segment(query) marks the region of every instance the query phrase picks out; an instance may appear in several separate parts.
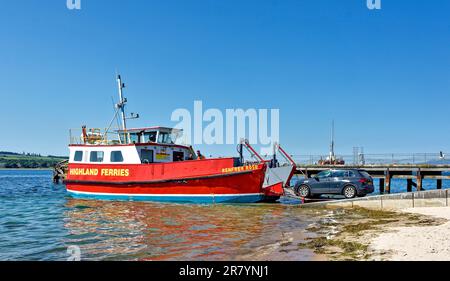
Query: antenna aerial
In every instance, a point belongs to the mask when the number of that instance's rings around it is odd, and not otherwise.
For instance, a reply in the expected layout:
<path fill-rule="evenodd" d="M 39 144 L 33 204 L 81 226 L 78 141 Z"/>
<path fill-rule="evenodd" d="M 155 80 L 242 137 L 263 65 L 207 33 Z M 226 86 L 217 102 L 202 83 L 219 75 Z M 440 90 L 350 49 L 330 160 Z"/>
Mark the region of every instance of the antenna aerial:
<path fill-rule="evenodd" d="M 334 145 L 334 119 L 332 122 L 331 136 L 330 151 L 330 160 L 333 161 L 335 160 Z"/>
<path fill-rule="evenodd" d="M 126 137 L 126 142 L 131 143 L 130 135 L 127 132 L 127 127 L 126 120 L 129 119 L 135 119 L 139 118 L 139 114 L 137 114 L 131 113 L 131 117 L 126 117 L 125 108 L 127 101 L 123 94 L 123 90 L 126 86 L 125 85 L 122 81 L 120 73 L 118 76 L 117 74 L 117 80 L 119 92 L 119 101 L 116 106 L 120 110 L 121 114 L 122 128 L 121 128 Z"/>
<path fill-rule="evenodd" d="M 118 88 L 119 90 L 119 101 L 117 105 L 121 112 L 122 122 L 122 130 L 126 131 L 126 123 L 125 106 L 127 101 L 123 96 L 123 89 L 125 85 L 122 82 L 121 77 L 119 74 L 117 77 Z"/>

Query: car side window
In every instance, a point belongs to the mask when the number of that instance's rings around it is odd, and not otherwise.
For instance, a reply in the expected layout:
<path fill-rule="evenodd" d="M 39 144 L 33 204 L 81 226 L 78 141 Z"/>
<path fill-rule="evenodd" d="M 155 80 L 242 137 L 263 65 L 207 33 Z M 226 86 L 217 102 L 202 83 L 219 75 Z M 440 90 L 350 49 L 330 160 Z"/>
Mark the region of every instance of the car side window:
<path fill-rule="evenodd" d="M 340 171 L 333 171 L 333 173 L 332 177 L 340 177 L 338 178 L 346 177 L 346 171 L 342 171 L 342 170 Z"/>
<path fill-rule="evenodd" d="M 326 178 L 331 176 L 331 171 L 329 170 L 325 170 L 327 171 L 323 171 L 318 174 L 317 175 L 318 178 Z"/>
<path fill-rule="evenodd" d="M 348 177 L 355 177 L 355 173 L 352 171 L 348 171 Z"/>

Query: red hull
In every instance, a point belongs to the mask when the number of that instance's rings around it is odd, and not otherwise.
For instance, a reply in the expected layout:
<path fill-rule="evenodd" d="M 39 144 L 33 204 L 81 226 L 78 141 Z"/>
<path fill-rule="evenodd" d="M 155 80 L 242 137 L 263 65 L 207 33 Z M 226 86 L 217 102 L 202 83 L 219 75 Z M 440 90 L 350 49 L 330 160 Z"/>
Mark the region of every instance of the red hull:
<path fill-rule="evenodd" d="M 108 165 L 70 164 L 66 183 L 68 191 L 76 195 L 102 197 L 125 199 L 147 198 L 148 200 L 165 201 L 199 201 L 199 198 L 207 198 L 206 201 L 230 201 L 256 202 L 264 199 L 264 191 L 262 187 L 264 179 L 266 164 L 257 164 L 248 166 L 234 167 L 234 158 L 225 158 L 223 159 L 214 159 L 187 161 L 180 162 L 131 165 Z M 249 197 L 245 201 L 243 196 Z"/>

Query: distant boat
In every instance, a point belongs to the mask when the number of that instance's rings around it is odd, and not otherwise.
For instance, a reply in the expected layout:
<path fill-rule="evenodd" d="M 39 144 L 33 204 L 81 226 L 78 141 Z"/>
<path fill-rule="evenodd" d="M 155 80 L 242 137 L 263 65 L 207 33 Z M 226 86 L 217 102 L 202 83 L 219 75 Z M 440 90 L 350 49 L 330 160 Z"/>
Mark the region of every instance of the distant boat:
<path fill-rule="evenodd" d="M 330 145 L 330 149 L 328 157 L 325 158 L 327 159 L 321 159 L 318 161 L 318 165 L 324 166 L 325 165 L 345 165 L 345 161 L 341 158 L 336 157 L 334 149 L 335 144 L 334 139 L 334 119 L 332 123 L 331 140 Z"/>

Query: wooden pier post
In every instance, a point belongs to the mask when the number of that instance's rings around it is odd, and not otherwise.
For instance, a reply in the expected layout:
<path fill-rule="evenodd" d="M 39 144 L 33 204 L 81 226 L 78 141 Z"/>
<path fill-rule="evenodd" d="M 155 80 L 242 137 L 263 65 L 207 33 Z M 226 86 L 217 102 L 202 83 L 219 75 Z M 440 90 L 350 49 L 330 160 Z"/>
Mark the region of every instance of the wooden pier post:
<path fill-rule="evenodd" d="M 407 179 L 407 192 L 412 192 L 412 189 L 413 183 L 412 179 Z"/>
<path fill-rule="evenodd" d="M 418 169 L 417 174 L 417 191 L 422 191 L 422 187 L 423 179 L 420 169 Z"/>
<path fill-rule="evenodd" d="M 385 189 L 386 193 L 390 194 L 391 192 L 391 177 L 389 169 L 387 169 L 385 173 Z"/>
<path fill-rule="evenodd" d="M 384 178 L 380 178 L 379 180 L 380 194 L 384 194 L 385 188 L 385 182 Z"/>
<path fill-rule="evenodd" d="M 437 188 L 438 190 L 442 189 L 442 179 L 437 179 Z"/>
<path fill-rule="evenodd" d="M 310 178 L 310 175 L 307 168 L 304 170 L 304 174 L 306 179 Z"/>

